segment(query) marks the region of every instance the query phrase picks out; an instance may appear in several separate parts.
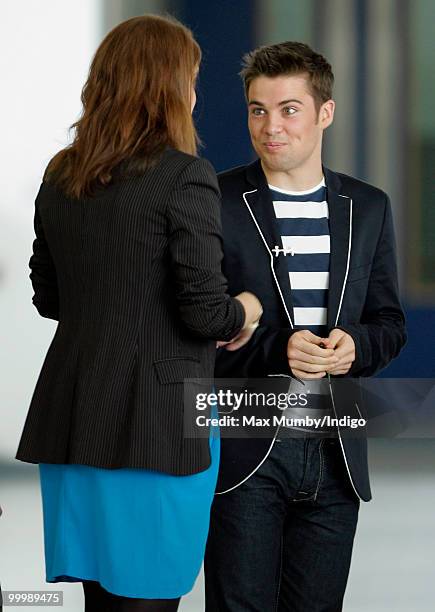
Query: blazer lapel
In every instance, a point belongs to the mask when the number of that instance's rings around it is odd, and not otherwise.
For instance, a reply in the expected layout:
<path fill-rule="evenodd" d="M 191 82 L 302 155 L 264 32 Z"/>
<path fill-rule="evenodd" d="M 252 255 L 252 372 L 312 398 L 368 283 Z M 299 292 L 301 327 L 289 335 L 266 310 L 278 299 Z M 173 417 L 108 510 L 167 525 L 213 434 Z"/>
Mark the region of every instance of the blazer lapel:
<path fill-rule="evenodd" d="M 350 258 L 352 233 L 352 199 L 347 195 L 340 193 L 341 182 L 338 175 L 324 168 L 327 188 L 327 197 L 329 212 L 329 218 L 331 249 L 327 320 L 328 331 L 338 324 L 347 277 Z"/>
<path fill-rule="evenodd" d="M 243 194 L 244 203 L 248 208 L 256 227 L 259 237 L 271 260 L 272 274 L 274 283 L 287 314 L 291 327 L 294 320 L 289 275 L 287 267 L 286 258 L 292 255 L 276 254 L 275 247 L 282 249 L 282 242 L 275 219 L 272 197 L 259 160 L 247 167 L 247 177 L 253 189 Z"/>

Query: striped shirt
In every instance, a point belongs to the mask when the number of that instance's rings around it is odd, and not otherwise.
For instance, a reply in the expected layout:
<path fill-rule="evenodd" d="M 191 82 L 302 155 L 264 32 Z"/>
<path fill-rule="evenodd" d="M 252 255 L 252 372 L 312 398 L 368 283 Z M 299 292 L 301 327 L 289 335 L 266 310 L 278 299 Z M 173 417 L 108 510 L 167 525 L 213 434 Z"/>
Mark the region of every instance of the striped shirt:
<path fill-rule="evenodd" d="M 330 248 L 329 215 L 325 182 L 324 178 L 318 186 L 306 191 L 288 191 L 269 185 L 271 192 L 278 231 L 281 238 L 281 245 L 272 249 L 276 256 L 285 257 L 287 266 L 294 310 L 294 321 L 295 329 L 307 329 L 322 337 L 327 337 L 327 307 L 329 284 Z M 284 412 L 285 417 L 296 417 L 306 415 L 320 416 L 330 412 L 328 384 L 326 379 L 309 381 L 298 390 L 310 393 L 310 399 L 307 408 L 300 410 L 291 409 Z M 310 427 L 298 429 L 300 433 L 313 431 Z M 293 380 L 291 388 L 293 391 L 299 383 Z M 323 427 L 317 433 L 328 431 Z"/>
<path fill-rule="evenodd" d="M 286 258 L 287 267 L 289 275 L 289 290 L 291 286 L 294 311 L 294 323 L 296 329 L 307 329 L 321 336 L 326 335 L 328 288 L 329 290 L 330 247 L 329 218 L 325 182 L 323 181 L 311 190 L 295 192 L 283 190 L 270 185 L 276 221 L 281 239 L 281 246 L 273 251 L 277 256 Z"/>

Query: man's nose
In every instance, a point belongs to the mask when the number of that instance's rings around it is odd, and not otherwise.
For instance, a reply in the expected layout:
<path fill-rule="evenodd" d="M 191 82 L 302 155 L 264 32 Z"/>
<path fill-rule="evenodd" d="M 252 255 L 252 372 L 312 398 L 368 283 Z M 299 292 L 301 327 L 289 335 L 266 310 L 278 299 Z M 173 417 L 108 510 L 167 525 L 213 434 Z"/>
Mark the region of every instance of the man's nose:
<path fill-rule="evenodd" d="M 283 128 L 281 119 L 279 116 L 275 116 L 269 115 L 265 124 L 265 130 L 267 134 L 272 135 L 277 134 L 281 132 Z"/>

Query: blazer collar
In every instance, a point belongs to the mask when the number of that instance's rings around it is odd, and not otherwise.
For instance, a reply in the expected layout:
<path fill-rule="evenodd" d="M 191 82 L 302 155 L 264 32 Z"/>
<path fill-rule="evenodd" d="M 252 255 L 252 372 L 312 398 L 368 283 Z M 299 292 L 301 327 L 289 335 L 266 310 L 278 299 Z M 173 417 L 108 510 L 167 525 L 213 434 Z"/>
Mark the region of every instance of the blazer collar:
<path fill-rule="evenodd" d="M 261 165 L 260 159 L 257 159 L 246 167 L 245 172 L 248 183 L 254 188 L 267 188 L 267 181 Z M 340 175 L 323 165 L 323 171 L 325 178 L 326 185 L 329 191 L 338 194 L 342 194 L 342 183 Z"/>
<path fill-rule="evenodd" d="M 329 213 L 330 243 L 331 252 L 330 259 L 330 267 L 327 320 L 328 330 L 336 327 L 339 323 L 343 298 L 347 280 L 352 244 L 352 214 L 353 204 L 352 197 L 343 191 L 342 181 L 338 174 L 324 167 L 324 172 L 327 189 L 327 197 Z"/>
<path fill-rule="evenodd" d="M 343 191 L 341 178 L 338 174 L 323 166 L 327 193 L 331 247 L 327 326 L 330 330 L 338 324 L 341 312 L 341 307 L 348 274 L 352 237 L 352 198 Z M 249 206 L 257 224 L 257 228 L 267 246 L 278 285 L 277 289 L 281 294 L 281 300 L 285 303 L 286 309 L 292 322 L 294 321 L 292 298 L 289 289 L 289 277 L 285 257 L 281 254 L 276 258 L 272 250 L 277 244 L 281 249 L 282 243 L 274 215 L 272 198 L 259 158 L 246 167 L 246 178 L 251 189 L 244 193 L 245 203 Z"/>
<path fill-rule="evenodd" d="M 294 325 L 294 318 L 292 298 L 289 289 L 289 275 L 284 255 L 274 253 L 275 247 L 282 248 L 282 241 L 275 218 L 271 193 L 259 159 L 245 168 L 249 188 L 243 195 L 244 201 L 254 219 L 263 244 L 270 258 L 272 275 L 278 299 L 282 303 L 291 327 Z"/>

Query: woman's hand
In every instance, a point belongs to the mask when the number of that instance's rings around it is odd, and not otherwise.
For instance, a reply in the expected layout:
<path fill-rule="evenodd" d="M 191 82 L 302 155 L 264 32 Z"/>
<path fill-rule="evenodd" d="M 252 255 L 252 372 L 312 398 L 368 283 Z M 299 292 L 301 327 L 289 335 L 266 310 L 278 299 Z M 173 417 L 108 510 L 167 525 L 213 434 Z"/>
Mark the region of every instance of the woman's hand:
<path fill-rule="evenodd" d="M 245 312 L 245 320 L 243 328 L 235 338 L 228 342 L 222 341 L 217 342 L 217 348 L 224 347 L 229 351 L 234 351 L 242 347 L 249 342 L 258 325 L 263 312 L 261 304 L 257 297 L 253 294 L 249 292 L 243 292 L 236 296 L 235 296 L 243 305 Z"/>
<path fill-rule="evenodd" d="M 258 323 L 252 324 L 248 327 L 241 330 L 241 331 L 235 338 L 230 341 L 218 341 L 216 345 L 217 349 L 223 347 L 229 351 L 233 351 L 237 350 L 247 344 L 250 340 L 255 331 L 258 326 Z"/>
<path fill-rule="evenodd" d="M 245 311 L 245 318 L 244 325 L 242 331 L 249 327 L 250 325 L 258 323 L 262 315 L 263 311 L 261 303 L 258 299 L 254 294 L 247 291 L 243 291 L 234 298 L 242 303 Z"/>

